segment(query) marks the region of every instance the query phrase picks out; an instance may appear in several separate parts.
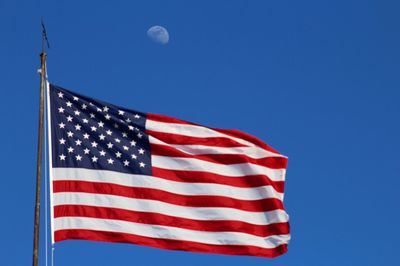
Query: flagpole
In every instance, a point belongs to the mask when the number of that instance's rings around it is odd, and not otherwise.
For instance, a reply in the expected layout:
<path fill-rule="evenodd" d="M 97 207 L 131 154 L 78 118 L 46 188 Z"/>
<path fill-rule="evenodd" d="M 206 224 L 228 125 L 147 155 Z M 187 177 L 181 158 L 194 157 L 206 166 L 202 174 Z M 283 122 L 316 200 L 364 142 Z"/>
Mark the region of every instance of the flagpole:
<path fill-rule="evenodd" d="M 44 99 L 46 76 L 46 54 L 45 50 L 46 40 L 46 33 L 43 27 L 42 36 L 42 50 L 40 56 L 41 61 L 40 78 L 40 98 L 39 111 L 38 134 L 38 146 L 37 155 L 36 188 L 36 200 L 34 216 L 34 232 L 33 255 L 33 266 L 38 266 L 39 239 L 40 219 L 40 199 L 41 183 L 42 161 L 42 154 L 43 132 L 44 110 Z"/>

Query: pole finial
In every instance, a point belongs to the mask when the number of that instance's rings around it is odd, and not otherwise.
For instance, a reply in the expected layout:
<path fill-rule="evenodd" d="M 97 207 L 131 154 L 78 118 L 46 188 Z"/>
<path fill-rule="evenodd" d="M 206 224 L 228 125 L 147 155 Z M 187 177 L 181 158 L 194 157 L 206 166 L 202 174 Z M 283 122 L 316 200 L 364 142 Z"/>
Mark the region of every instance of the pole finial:
<path fill-rule="evenodd" d="M 42 50 L 43 54 L 45 51 L 45 47 L 47 44 L 47 48 L 50 48 L 50 45 L 48 39 L 46 30 L 43 18 L 41 19 L 42 33 Z"/>

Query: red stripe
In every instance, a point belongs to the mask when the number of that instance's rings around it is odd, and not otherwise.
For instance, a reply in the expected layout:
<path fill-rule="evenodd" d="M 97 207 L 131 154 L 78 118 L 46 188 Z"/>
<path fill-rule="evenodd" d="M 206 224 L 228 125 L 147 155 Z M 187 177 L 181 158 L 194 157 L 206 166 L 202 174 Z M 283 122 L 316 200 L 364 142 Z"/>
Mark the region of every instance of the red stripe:
<path fill-rule="evenodd" d="M 152 174 L 153 176 L 169 180 L 182 182 L 193 183 L 213 183 L 233 186 L 238 187 L 245 187 L 249 188 L 253 187 L 266 186 L 270 185 L 277 191 L 283 193 L 284 191 L 284 181 L 273 181 L 269 179 L 263 175 L 253 175 L 237 177 L 233 177 L 225 176 L 207 172 L 195 171 L 174 170 L 170 170 L 154 167 L 152 167 Z"/>
<path fill-rule="evenodd" d="M 188 145 L 202 145 L 206 146 L 225 147 L 248 147 L 245 145 L 228 138 L 224 137 L 194 137 L 176 134 L 166 133 L 149 130 L 145 130 L 147 134 L 157 139 L 169 144 Z"/>
<path fill-rule="evenodd" d="M 176 157 L 193 158 L 211 162 L 225 165 L 243 163 L 250 163 L 258 165 L 267 167 L 273 169 L 282 169 L 286 168 L 287 164 L 287 158 L 283 157 L 270 157 L 255 159 L 242 154 L 212 154 L 194 155 L 181 151 L 170 146 L 158 144 L 151 144 L 151 151 L 152 155 L 169 156 Z"/>
<path fill-rule="evenodd" d="M 256 200 L 240 200 L 222 196 L 193 196 L 181 195 L 156 189 L 132 187 L 125 186 L 108 183 L 81 181 L 53 181 L 53 189 L 54 193 L 61 192 L 79 192 L 114 195 L 132 198 L 156 200 L 181 206 L 196 207 L 218 207 L 233 208 L 248 211 L 260 212 L 265 211 L 270 211 L 278 209 L 283 209 L 283 204 L 279 199 L 271 198 Z"/>
<path fill-rule="evenodd" d="M 179 119 L 163 115 L 158 114 L 154 114 L 148 113 L 146 116 L 147 119 L 159 122 L 171 123 L 180 124 L 197 125 L 197 124 L 186 121 Z"/>
<path fill-rule="evenodd" d="M 213 130 L 214 130 L 227 135 L 245 140 L 254 144 L 255 145 L 260 147 L 264 149 L 275 153 L 280 154 L 279 152 L 271 147 L 261 140 L 256 137 L 243 132 L 242 131 L 230 129 L 231 130 L 223 129 L 219 129 L 213 128 Z"/>
<path fill-rule="evenodd" d="M 179 250 L 196 252 L 233 255 L 248 255 L 271 258 L 281 255 L 287 252 L 287 244 L 283 244 L 275 248 L 270 249 L 246 245 L 216 245 L 206 244 L 190 241 L 186 241 L 166 239 L 159 239 L 130 234 L 91 230 L 73 229 L 71 230 L 61 230 L 55 231 L 55 242 L 71 239 L 89 240 L 106 242 L 129 243 L 154 247 L 163 249 L 174 250 Z"/>
<path fill-rule="evenodd" d="M 219 220 L 213 221 L 203 221 L 165 215 L 157 213 L 141 212 L 114 208 L 98 207 L 78 205 L 60 205 L 54 207 L 54 217 L 87 217 L 107 219 L 128 221 L 137 223 L 158 225 L 175 227 L 201 231 L 220 232 L 229 231 L 246 233 L 262 237 L 267 237 L 272 235 L 289 234 L 289 227 L 288 223 L 276 223 L 268 225 L 257 225 L 239 221 L 227 220 L 223 221 Z"/>

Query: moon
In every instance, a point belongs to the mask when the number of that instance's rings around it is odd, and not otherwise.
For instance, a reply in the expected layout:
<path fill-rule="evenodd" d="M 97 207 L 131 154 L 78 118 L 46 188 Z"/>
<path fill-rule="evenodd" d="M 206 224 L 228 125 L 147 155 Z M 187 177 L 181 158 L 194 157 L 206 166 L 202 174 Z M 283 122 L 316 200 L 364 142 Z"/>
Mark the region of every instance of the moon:
<path fill-rule="evenodd" d="M 147 32 L 147 36 L 153 41 L 157 43 L 163 44 L 167 44 L 169 41 L 169 35 L 168 31 L 164 27 L 156 25 L 151 27 L 150 27 Z"/>

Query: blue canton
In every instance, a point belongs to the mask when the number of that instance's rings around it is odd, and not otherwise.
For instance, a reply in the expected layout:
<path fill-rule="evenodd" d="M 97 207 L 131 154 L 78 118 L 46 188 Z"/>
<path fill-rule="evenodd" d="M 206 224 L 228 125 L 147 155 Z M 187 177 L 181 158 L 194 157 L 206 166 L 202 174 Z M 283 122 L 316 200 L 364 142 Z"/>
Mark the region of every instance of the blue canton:
<path fill-rule="evenodd" d="M 74 93 L 54 85 L 50 85 L 50 93 L 52 154 L 53 167 L 63 167 L 108 170 L 136 174 L 151 175 L 151 154 L 148 136 L 145 131 L 146 114 L 120 107 Z"/>

